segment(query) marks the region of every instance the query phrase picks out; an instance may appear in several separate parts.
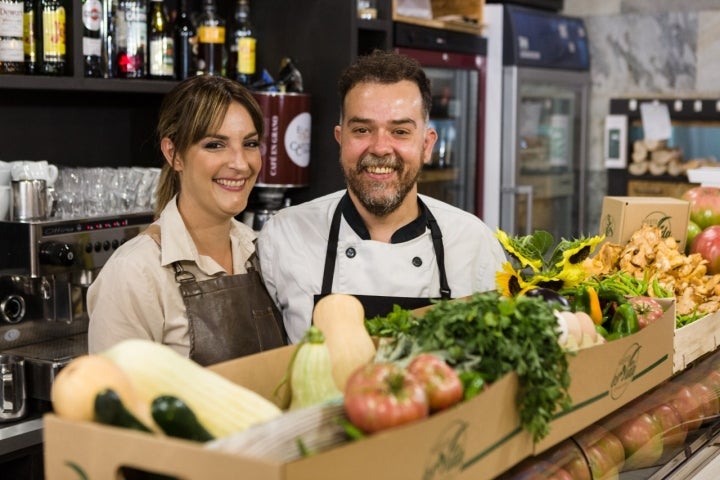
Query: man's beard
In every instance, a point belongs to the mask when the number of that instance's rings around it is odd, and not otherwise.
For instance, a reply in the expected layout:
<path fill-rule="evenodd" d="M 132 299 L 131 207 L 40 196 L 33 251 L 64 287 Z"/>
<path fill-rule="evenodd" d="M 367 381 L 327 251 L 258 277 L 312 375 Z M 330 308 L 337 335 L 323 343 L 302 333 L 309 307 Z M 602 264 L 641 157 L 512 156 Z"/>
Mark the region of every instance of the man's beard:
<path fill-rule="evenodd" d="M 365 209 L 372 214 L 379 217 L 384 217 L 397 210 L 407 195 L 413 188 L 422 170 L 412 171 L 407 170 L 403 162 L 393 156 L 380 157 L 370 154 L 361 159 L 354 170 L 346 170 L 345 175 L 349 190 L 353 192 Z M 391 184 L 384 182 L 376 182 L 361 175 L 368 167 L 387 167 L 393 169 L 397 173 L 398 179 Z"/>

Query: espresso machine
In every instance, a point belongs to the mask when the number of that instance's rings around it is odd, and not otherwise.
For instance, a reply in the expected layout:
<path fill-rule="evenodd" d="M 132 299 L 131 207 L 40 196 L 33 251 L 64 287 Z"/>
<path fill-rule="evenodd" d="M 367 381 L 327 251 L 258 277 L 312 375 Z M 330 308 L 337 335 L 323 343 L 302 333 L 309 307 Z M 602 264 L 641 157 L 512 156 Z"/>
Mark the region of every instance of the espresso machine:
<path fill-rule="evenodd" d="M 103 266 L 118 247 L 145 229 L 154 220 L 151 211 L 100 217 L 56 220 L 0 221 L 0 464 L 3 454 L 34 440 L 41 442 L 41 414 L 50 410 L 50 388 L 57 373 L 74 358 L 87 353 L 87 333 L 89 321 L 86 306 L 87 289 Z"/>

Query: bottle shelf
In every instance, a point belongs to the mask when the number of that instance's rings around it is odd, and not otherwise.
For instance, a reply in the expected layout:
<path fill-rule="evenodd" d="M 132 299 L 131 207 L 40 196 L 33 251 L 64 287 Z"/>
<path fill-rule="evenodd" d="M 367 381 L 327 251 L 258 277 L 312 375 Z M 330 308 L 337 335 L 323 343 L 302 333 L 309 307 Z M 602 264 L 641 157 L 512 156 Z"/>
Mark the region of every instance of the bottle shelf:
<path fill-rule="evenodd" d="M 9 75 L 0 75 L 0 89 L 44 90 L 67 91 L 123 92 L 150 93 L 162 94 L 167 92 L 178 82 L 170 80 L 140 79 L 92 78 L 69 76 Z"/>

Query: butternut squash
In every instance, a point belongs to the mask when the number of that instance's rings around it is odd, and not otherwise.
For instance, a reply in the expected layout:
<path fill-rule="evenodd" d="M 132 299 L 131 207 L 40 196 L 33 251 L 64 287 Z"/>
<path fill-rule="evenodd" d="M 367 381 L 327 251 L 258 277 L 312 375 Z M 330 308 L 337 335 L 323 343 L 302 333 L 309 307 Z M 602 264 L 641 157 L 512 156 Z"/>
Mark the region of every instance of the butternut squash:
<path fill-rule="evenodd" d="M 330 294 L 317 302 L 313 314 L 313 323 L 324 334 L 332 365 L 333 378 L 338 389 L 344 391 L 347 380 L 353 372 L 362 366 L 372 361 L 376 351 L 376 347 L 365 326 L 365 319 L 364 308 L 358 299 L 351 295 L 345 294 Z"/>
<path fill-rule="evenodd" d="M 95 421 L 95 402 L 98 394 L 109 389 L 114 391 L 129 411 L 148 427 L 157 431 L 157 427 L 152 420 L 148 404 L 143 406 L 137 395 L 130 378 L 114 363 L 108 359 L 99 355 L 85 355 L 74 358 L 58 373 L 52 384 L 51 391 L 51 400 L 54 412 L 60 417 L 72 420 Z"/>

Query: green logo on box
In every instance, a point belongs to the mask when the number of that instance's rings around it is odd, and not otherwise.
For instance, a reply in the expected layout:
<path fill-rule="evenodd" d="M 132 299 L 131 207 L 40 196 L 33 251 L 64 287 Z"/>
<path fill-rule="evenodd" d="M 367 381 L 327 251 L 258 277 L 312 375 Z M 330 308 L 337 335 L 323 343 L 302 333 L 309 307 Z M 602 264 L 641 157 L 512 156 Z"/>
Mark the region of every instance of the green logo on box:
<path fill-rule="evenodd" d="M 458 420 L 451 423 L 447 429 L 440 435 L 429 453 L 428 459 L 425 466 L 425 471 L 423 475 L 423 480 L 449 480 L 456 477 L 462 471 L 465 454 L 465 445 L 467 434 L 468 422 Z"/>
<path fill-rule="evenodd" d="M 634 343 L 625 353 L 621 358 L 612 380 L 610 387 L 610 397 L 616 400 L 622 396 L 626 390 L 628 386 L 632 381 L 637 369 L 639 353 L 641 348 L 640 344 Z"/>
<path fill-rule="evenodd" d="M 671 236 L 672 231 L 671 220 L 671 216 L 659 211 L 655 211 L 647 215 L 643 221 L 641 225 L 655 226 L 659 227 L 661 232 L 662 238 L 667 238 Z"/>

